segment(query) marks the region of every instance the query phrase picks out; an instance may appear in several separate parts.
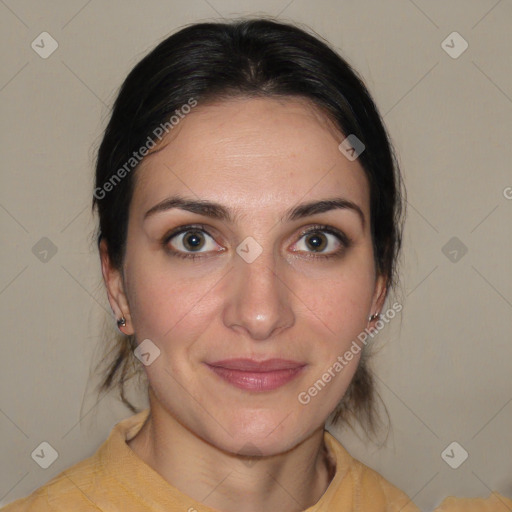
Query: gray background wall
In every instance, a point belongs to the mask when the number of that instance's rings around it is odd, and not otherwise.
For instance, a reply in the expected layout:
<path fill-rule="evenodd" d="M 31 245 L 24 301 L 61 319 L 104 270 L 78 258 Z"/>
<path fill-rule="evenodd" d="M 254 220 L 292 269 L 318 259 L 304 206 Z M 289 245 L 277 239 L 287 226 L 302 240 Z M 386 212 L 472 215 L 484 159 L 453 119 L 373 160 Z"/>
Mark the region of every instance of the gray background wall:
<path fill-rule="evenodd" d="M 409 197 L 402 276 L 404 313 L 379 334 L 375 362 L 380 392 L 391 416 L 393 427 L 385 447 L 369 444 L 342 428 L 333 431 L 351 452 L 410 495 L 423 510 L 431 510 L 445 495 L 487 496 L 492 488 L 512 498 L 512 388 L 511 384 L 512 232 L 512 92 L 511 49 L 512 2 L 508 0 L 363 0 L 259 0 L 85 1 L 0 0 L 0 33 L 2 64 L 0 71 L 1 139 L 0 238 L 0 312 L 2 339 L 0 407 L 1 451 L 0 506 L 25 495 L 70 465 L 94 453 L 116 422 L 131 413 L 107 396 L 97 403 L 89 368 L 101 353 L 105 324 L 114 324 L 101 282 L 98 260 L 91 237 L 95 225 L 90 213 L 93 157 L 116 91 L 129 70 L 156 43 L 185 23 L 261 13 L 307 24 L 337 47 L 364 77 L 379 106 L 399 152 Z M 48 469 L 41 469 L 30 456 L 43 440 L 51 444 L 60 455 Z M 469 453 L 468 459 L 455 470 L 440 455 L 454 440 Z M 59 46 L 47 59 L 37 54 L 51 50 L 51 40 L 41 32 L 48 32 Z M 461 447 L 449 452 L 453 466 L 461 460 Z"/>

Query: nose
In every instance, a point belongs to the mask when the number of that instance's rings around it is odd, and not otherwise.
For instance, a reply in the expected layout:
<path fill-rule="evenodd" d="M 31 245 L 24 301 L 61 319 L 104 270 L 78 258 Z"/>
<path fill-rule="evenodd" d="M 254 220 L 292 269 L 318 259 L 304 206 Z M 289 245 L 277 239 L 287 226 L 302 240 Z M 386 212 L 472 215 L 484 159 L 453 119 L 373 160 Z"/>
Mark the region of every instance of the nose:
<path fill-rule="evenodd" d="M 292 306 L 293 294 L 284 280 L 284 276 L 279 274 L 272 254 L 268 254 L 264 251 L 254 262 L 248 263 L 237 255 L 234 262 L 234 267 L 229 274 L 229 283 L 226 289 L 227 294 L 224 306 L 223 321 L 226 326 L 259 341 L 267 340 L 281 331 L 292 326 L 296 322 Z"/>

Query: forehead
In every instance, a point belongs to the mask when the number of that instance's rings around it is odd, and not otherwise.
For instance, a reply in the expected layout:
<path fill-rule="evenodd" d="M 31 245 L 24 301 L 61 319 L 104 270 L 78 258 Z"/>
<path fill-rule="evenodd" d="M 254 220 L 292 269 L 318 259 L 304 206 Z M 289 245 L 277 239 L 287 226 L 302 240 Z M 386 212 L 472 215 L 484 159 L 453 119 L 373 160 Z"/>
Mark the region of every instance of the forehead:
<path fill-rule="evenodd" d="M 281 210 L 303 199 L 317 199 L 339 195 L 358 203 L 366 214 L 368 210 L 368 184 L 363 169 L 357 160 L 351 162 L 339 151 L 338 146 L 345 137 L 323 113 L 306 100 L 298 98 L 238 98 L 198 106 L 175 126 L 169 135 L 155 151 L 144 159 L 136 173 L 136 184 L 132 203 L 135 208 L 147 208 L 170 195 L 178 193 L 190 197 L 217 201 L 241 212 L 259 210 L 263 208 Z"/>

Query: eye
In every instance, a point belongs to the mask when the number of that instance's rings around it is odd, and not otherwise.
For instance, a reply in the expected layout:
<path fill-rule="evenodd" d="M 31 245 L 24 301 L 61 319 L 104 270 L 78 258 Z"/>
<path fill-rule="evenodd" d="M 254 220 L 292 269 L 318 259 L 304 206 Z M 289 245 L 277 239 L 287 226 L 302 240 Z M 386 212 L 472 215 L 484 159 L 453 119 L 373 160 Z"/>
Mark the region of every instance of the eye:
<path fill-rule="evenodd" d="M 213 237 L 206 232 L 203 227 L 191 226 L 182 226 L 167 235 L 164 239 L 164 245 L 168 251 L 173 255 L 180 257 L 193 259 L 209 252 L 220 252 L 224 250 L 221 246 L 214 241 Z"/>
<path fill-rule="evenodd" d="M 322 257 L 326 258 L 339 255 L 347 248 L 351 245 L 349 238 L 341 232 L 333 228 L 326 226 L 315 226 L 303 232 L 299 240 L 292 248 L 292 252 L 299 252 L 312 253 L 311 256 L 316 257 Z"/>

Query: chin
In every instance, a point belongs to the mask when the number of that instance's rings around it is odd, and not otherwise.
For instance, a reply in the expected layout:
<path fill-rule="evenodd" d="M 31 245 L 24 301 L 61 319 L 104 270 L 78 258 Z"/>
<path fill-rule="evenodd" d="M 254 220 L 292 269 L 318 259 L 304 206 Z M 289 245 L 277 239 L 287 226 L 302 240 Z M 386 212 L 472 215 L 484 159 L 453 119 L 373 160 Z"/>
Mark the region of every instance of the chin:
<path fill-rule="evenodd" d="M 222 430 L 221 435 L 214 444 L 226 451 L 237 455 L 254 456 L 270 456 L 282 453 L 290 449 L 305 437 L 306 433 L 303 428 L 298 428 L 300 424 L 293 414 L 279 414 L 269 411 L 265 415 L 262 411 L 254 412 L 241 417 L 240 415 L 225 424 L 229 434 Z"/>

